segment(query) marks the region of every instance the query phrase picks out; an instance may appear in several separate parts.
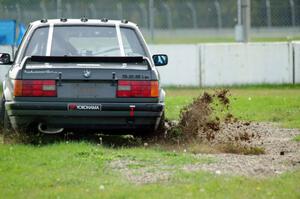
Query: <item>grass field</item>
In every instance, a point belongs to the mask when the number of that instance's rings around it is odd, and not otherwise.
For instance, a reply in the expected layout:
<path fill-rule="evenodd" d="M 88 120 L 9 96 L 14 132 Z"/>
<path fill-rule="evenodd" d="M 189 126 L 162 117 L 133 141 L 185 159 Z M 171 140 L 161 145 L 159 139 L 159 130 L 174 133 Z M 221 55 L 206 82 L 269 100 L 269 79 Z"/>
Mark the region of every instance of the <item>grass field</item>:
<path fill-rule="evenodd" d="M 292 128 L 300 128 L 300 85 L 288 85 L 274 86 L 265 85 L 261 86 L 243 86 L 230 88 L 231 98 L 231 110 L 234 115 L 235 116 L 243 120 L 275 122 L 280 124 L 285 127 Z M 185 88 L 181 89 L 175 88 L 168 88 L 166 102 L 167 117 L 170 119 L 178 119 L 180 110 L 183 106 L 191 102 L 193 98 L 199 95 L 203 92 L 203 89 L 197 88 Z M 214 88 L 204 90 L 210 91 L 214 90 Z"/>
<path fill-rule="evenodd" d="M 184 172 L 180 168 L 183 164 L 197 162 L 209 161 L 211 160 L 196 159 L 188 154 L 167 152 L 156 149 L 131 148 L 127 149 L 115 149 L 107 147 L 100 147 L 95 145 L 84 143 L 61 143 L 42 147 L 24 146 L 20 145 L 16 146 L 0 146 L 0 172 L 1 176 L 0 193 L 0 198 L 192 198 L 294 198 L 299 198 L 300 194 L 299 184 L 300 172 L 287 173 L 277 178 L 263 179 L 255 179 L 240 177 L 221 176 L 204 172 Z M 154 170 L 160 170 L 162 166 L 173 166 L 168 169 L 174 171 L 173 176 L 167 182 L 163 182 L 151 184 L 137 185 L 127 181 L 117 170 L 113 170 L 107 166 L 109 162 L 125 158 L 142 162 L 143 164 L 133 165 L 128 169 L 134 169 L 134 167 L 143 167 L 144 164 L 152 164 Z"/>
<path fill-rule="evenodd" d="M 160 146 L 147 147 L 143 145 L 130 147 L 98 145 L 94 143 L 84 142 L 64 142 L 40 146 L 20 145 L 0 145 L 0 198 L 300 198 L 300 170 L 283 174 L 278 177 L 262 178 L 262 179 L 212 174 L 205 172 L 188 172 L 182 169 L 184 165 L 195 163 L 201 163 L 218 160 L 203 158 L 197 158 L 191 154 L 180 151 L 175 152 L 162 150 Z M 232 112 L 240 118 L 246 120 L 275 122 L 286 127 L 300 128 L 300 85 L 271 86 L 266 86 L 236 87 L 231 89 Z M 192 99 L 204 91 L 199 88 L 167 88 L 166 114 L 169 119 L 178 119 L 180 108 L 192 101 Z M 159 175 L 162 170 L 173 173 L 168 180 L 145 184 L 136 184 L 126 178 L 126 174 L 130 173 L 135 176 L 139 176 L 146 172 L 152 175 Z M 113 169 L 111 163 L 118 161 L 129 161 L 127 170 Z"/>
<path fill-rule="evenodd" d="M 300 134 L 298 137 L 297 135 L 294 139 L 295 141 L 300 142 Z"/>

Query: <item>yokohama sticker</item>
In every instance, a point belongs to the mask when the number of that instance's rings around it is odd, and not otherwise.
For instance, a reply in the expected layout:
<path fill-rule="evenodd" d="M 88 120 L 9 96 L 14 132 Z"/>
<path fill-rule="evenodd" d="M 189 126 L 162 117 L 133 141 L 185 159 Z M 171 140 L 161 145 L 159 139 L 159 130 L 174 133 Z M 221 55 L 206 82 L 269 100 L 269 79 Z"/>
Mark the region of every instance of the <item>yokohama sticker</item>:
<path fill-rule="evenodd" d="M 86 110 L 97 111 L 101 111 L 101 105 L 89 104 L 79 104 L 71 103 L 73 104 L 68 104 L 68 110 Z"/>

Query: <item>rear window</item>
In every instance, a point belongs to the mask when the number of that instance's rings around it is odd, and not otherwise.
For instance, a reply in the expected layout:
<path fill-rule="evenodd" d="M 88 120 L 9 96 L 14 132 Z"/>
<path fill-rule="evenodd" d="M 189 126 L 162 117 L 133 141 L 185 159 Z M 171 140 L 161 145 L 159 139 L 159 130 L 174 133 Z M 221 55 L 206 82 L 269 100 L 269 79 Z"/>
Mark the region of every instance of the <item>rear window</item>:
<path fill-rule="evenodd" d="M 54 27 L 51 51 L 50 56 L 62 56 L 66 55 L 75 56 L 120 56 L 121 54 L 116 31 L 116 27 L 103 27 L 69 26 L 58 26 Z"/>
<path fill-rule="evenodd" d="M 52 32 L 50 27 L 43 27 L 39 28 L 33 33 L 25 53 L 26 56 L 38 55 L 41 56 L 147 56 L 141 42 L 134 29 L 124 27 L 120 27 L 119 36 L 116 26 L 69 26 L 54 26 Z"/>

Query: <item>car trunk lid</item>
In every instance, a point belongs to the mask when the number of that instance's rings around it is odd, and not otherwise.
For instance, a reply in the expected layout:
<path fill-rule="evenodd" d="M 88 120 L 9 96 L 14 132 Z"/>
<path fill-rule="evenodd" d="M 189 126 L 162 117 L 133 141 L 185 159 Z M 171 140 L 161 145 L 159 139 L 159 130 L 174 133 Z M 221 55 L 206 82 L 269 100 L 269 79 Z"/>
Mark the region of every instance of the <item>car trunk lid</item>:
<path fill-rule="evenodd" d="M 24 62 L 22 77 L 23 80 L 41 79 L 56 80 L 57 96 L 58 99 L 113 99 L 117 98 L 118 81 L 121 80 L 147 81 L 151 81 L 151 68 L 147 59 L 140 57 L 49 57 L 33 56 Z"/>

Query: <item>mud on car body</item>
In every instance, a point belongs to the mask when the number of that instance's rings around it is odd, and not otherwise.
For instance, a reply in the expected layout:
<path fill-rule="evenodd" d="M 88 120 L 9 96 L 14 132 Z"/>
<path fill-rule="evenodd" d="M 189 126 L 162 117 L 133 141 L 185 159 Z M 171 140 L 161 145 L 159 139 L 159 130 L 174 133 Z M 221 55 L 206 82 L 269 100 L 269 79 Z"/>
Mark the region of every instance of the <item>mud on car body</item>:
<path fill-rule="evenodd" d="M 28 131 L 29 127 L 44 133 L 57 133 L 70 129 L 84 129 L 107 130 L 111 131 L 118 130 L 128 133 L 128 131 L 143 133 L 153 132 L 159 128 L 164 121 L 164 101 L 165 93 L 160 85 L 159 75 L 155 66 L 166 65 L 168 61 L 167 55 L 151 55 L 137 25 L 126 21 L 76 19 L 56 19 L 36 21 L 30 24 L 12 63 L 8 54 L 0 54 L 0 64 L 12 64 L 3 83 L 3 96 L 1 110 L 3 122 L 6 129 L 10 127 L 16 131 Z"/>

